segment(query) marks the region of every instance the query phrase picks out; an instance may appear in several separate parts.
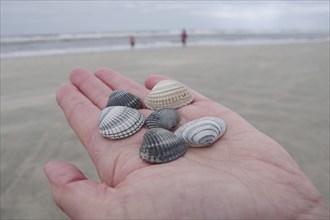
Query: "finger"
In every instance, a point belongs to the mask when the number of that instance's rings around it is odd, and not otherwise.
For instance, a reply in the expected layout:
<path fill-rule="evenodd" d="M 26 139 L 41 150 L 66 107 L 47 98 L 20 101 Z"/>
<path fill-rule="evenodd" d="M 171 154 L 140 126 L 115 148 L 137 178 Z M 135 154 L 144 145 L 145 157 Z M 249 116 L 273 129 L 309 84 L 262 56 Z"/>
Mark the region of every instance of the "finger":
<path fill-rule="evenodd" d="M 149 91 L 147 89 L 136 82 L 126 77 L 106 68 L 102 68 L 95 72 L 96 77 L 97 77 L 103 82 L 107 85 L 113 90 L 121 89 L 124 90 L 128 91 L 144 100 L 147 95 Z"/>
<path fill-rule="evenodd" d="M 160 81 L 165 80 L 172 79 L 166 76 L 153 74 L 153 75 L 148 76 L 148 77 L 145 81 L 145 87 L 150 90 Z"/>
<path fill-rule="evenodd" d="M 57 100 L 65 115 L 69 123 L 79 138 L 81 142 L 85 147 L 97 169 L 101 180 L 111 186 L 118 184 L 123 178 L 137 167 L 145 166 L 144 165 L 139 157 L 138 151 L 136 151 L 137 146 L 141 143 L 142 137 L 146 129 L 142 129 L 130 139 L 112 140 L 104 138 L 99 134 L 98 127 L 98 117 L 101 110 L 96 106 L 86 97 L 72 84 L 63 84 L 57 91 Z M 146 117 L 151 111 L 144 109 L 141 113 Z M 118 172 L 122 166 L 125 166 L 126 170 Z M 119 157 L 126 159 L 118 160 Z"/>
<path fill-rule="evenodd" d="M 98 122 L 97 122 L 100 111 L 100 109 L 96 106 L 79 91 L 74 85 L 70 84 L 64 84 L 58 88 L 56 95 L 58 103 L 62 109 L 70 125 L 75 132 L 93 160 L 94 164 L 97 164 L 99 156 L 98 155 L 102 154 L 106 148 L 105 146 L 106 142 L 99 134 L 98 129 Z"/>
<path fill-rule="evenodd" d="M 150 75 L 145 81 L 145 87 L 150 90 L 160 81 L 165 80 L 172 80 L 172 79 L 166 76 L 160 75 Z M 189 89 L 192 93 L 194 97 L 194 101 L 200 101 L 207 100 L 209 99 L 205 97 L 193 90 L 194 89 L 189 88 Z"/>
<path fill-rule="evenodd" d="M 85 218 L 90 219 L 100 218 L 106 216 L 101 216 L 103 203 L 107 203 L 107 200 L 111 199 L 114 192 L 114 189 L 104 184 L 100 184 L 85 177 L 81 171 L 72 165 L 58 161 L 51 161 L 45 165 L 44 170 L 47 177 L 50 183 L 54 201 L 60 209 L 64 211 L 70 218 L 77 219 Z M 111 211 L 111 204 L 109 201 L 107 208 Z"/>
<path fill-rule="evenodd" d="M 85 69 L 81 68 L 77 68 L 72 71 L 70 75 L 70 81 L 92 102 L 101 109 L 103 109 L 106 105 L 109 95 L 112 91 L 111 89 L 96 77 L 96 76 Z"/>

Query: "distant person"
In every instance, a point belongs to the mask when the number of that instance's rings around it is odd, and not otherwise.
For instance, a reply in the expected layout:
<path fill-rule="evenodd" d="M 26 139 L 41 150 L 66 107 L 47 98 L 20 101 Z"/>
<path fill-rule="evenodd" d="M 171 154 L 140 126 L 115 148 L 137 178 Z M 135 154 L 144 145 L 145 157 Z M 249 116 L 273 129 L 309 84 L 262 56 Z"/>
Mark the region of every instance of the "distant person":
<path fill-rule="evenodd" d="M 181 41 L 184 48 L 186 45 L 186 41 L 188 36 L 185 29 L 183 29 L 181 35 Z"/>
<path fill-rule="evenodd" d="M 131 46 L 132 49 L 134 49 L 135 43 L 135 37 L 134 36 L 130 36 L 129 38 L 129 42 Z"/>

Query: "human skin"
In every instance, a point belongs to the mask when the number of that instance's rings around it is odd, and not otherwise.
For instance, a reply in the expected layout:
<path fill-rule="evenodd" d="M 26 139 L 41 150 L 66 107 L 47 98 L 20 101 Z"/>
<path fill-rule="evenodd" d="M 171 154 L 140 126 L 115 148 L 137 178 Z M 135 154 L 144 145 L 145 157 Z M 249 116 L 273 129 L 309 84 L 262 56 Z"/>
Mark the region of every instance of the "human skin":
<path fill-rule="evenodd" d="M 182 218 L 193 219 L 254 219 L 258 218 L 299 219 L 329 219 L 328 208 L 317 190 L 282 146 L 256 129 L 235 112 L 206 98 L 192 90 L 194 97 L 194 102 L 177 110 L 181 117 L 180 125 L 197 118 L 205 116 L 216 116 L 224 119 L 227 125 L 227 132 L 209 148 L 189 148 L 184 156 L 172 162 L 154 165 L 142 161 L 139 155 L 139 150 L 146 128 L 142 128 L 139 132 L 132 136 L 121 140 L 110 140 L 100 136 L 98 129 L 98 115 L 107 102 L 109 94 L 116 89 L 128 90 L 143 100 L 157 82 L 168 78 L 160 75 L 149 76 L 145 83 L 145 87 L 113 71 L 103 68 L 93 73 L 79 67 L 70 74 L 70 82 L 60 86 L 56 95 L 58 103 L 62 109 L 70 125 L 88 152 L 99 174 L 100 182 L 87 179 L 79 169 L 68 163 L 57 161 L 52 161 L 45 165 L 45 172 L 50 182 L 53 198 L 58 207 L 72 219 L 178 219 Z M 152 111 L 145 108 L 139 111 L 146 117 Z"/>

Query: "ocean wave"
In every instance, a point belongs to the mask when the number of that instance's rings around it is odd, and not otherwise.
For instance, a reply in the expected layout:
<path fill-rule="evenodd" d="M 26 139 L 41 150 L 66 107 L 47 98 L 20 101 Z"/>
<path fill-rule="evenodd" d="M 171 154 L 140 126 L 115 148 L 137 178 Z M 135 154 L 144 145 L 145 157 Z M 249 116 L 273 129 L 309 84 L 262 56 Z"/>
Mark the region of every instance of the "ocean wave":
<path fill-rule="evenodd" d="M 71 33 L 63 34 L 37 35 L 13 36 L 7 36 L 1 37 L 1 43 L 5 44 L 14 43 L 27 43 L 31 42 L 52 41 L 60 41 L 87 40 L 113 38 L 126 38 L 130 36 L 143 37 L 148 37 L 169 36 L 180 35 L 181 32 L 178 30 L 168 30 L 164 31 L 138 31 L 120 32 L 116 32 L 94 33 L 75 33 L 69 34 Z"/>
<path fill-rule="evenodd" d="M 10 36 L 1 36 L 0 40 L 1 44 L 26 43 L 40 42 L 63 41 L 88 40 L 92 40 L 112 38 L 126 38 L 130 36 L 141 37 L 150 37 L 173 36 L 180 36 L 182 30 L 155 30 L 151 31 L 131 31 L 113 32 L 79 33 L 54 34 L 42 35 L 32 35 Z M 189 36 L 201 36 L 224 35 L 299 35 L 322 36 L 326 35 L 329 36 L 329 33 L 321 32 L 310 32 L 286 31 L 282 30 L 264 31 L 242 30 L 224 30 L 202 29 L 195 29 L 189 30 L 187 30 Z"/>
<path fill-rule="evenodd" d="M 69 48 L 57 49 L 29 50 L 23 51 L 15 51 L 11 52 L 1 53 L 0 57 L 3 59 L 10 58 L 29 57 L 42 56 L 59 55 L 70 54 L 93 53 L 105 52 L 114 51 L 131 50 L 131 47 L 128 45 L 110 45 L 112 46 L 92 47 Z M 256 39 L 234 40 L 230 41 L 208 40 L 200 40 L 188 43 L 187 45 L 188 47 L 192 46 L 196 47 L 203 46 L 207 46 L 236 45 L 251 45 L 274 44 L 302 43 L 311 42 L 330 42 L 329 36 L 324 38 L 312 39 L 276 39 L 278 40 L 270 39 Z M 153 42 L 141 44 L 136 45 L 135 49 L 140 50 L 140 49 L 175 48 L 181 48 L 182 46 L 180 42 L 160 41 L 156 41 L 158 42 Z"/>

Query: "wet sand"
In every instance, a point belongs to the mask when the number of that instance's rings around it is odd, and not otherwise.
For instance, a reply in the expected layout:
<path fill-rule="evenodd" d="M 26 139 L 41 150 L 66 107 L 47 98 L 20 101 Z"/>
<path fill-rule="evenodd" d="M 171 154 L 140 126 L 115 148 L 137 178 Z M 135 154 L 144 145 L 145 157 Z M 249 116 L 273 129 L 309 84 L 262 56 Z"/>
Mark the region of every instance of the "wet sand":
<path fill-rule="evenodd" d="M 1 219 L 54 219 L 67 218 L 53 203 L 47 179 L 43 172 L 43 165 L 50 160 L 56 159 L 72 163 L 84 171 L 88 177 L 97 180 L 97 174 L 88 156 L 67 123 L 55 100 L 55 91 L 59 84 L 67 80 L 69 72 L 75 67 L 82 66 L 94 71 L 103 66 L 113 69 L 142 83 L 147 76 L 154 73 L 167 75 L 181 81 L 206 96 L 236 111 L 260 130 L 270 136 L 282 145 L 288 151 L 319 190 L 329 205 L 329 42 L 321 43 L 302 43 L 296 44 L 199 47 L 121 51 L 98 53 L 7 59 L 1 60 Z"/>

